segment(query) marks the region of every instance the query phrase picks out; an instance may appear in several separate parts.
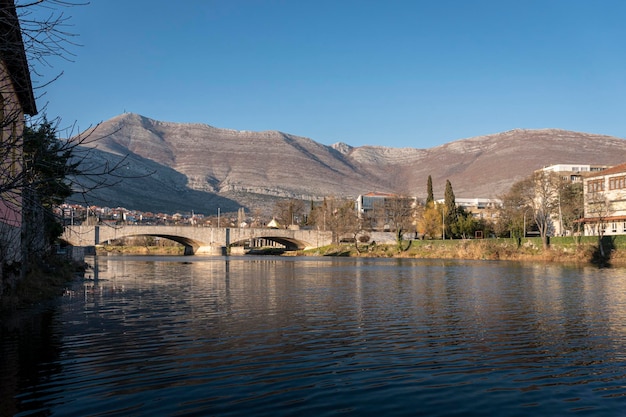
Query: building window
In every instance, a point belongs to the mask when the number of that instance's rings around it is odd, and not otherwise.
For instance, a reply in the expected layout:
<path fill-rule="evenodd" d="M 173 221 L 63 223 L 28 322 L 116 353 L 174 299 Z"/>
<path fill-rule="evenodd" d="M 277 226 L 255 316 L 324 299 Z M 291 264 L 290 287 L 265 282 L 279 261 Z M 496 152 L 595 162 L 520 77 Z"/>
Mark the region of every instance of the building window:
<path fill-rule="evenodd" d="M 602 179 L 598 179 L 596 180 L 592 180 L 588 181 L 587 185 L 587 189 L 588 193 L 593 193 L 601 191 L 604 191 L 604 180 Z"/>
<path fill-rule="evenodd" d="M 613 222 L 612 225 L 612 232 L 615 233 L 617 232 L 617 226 L 615 222 Z"/>
<path fill-rule="evenodd" d="M 618 189 L 622 189 L 626 188 L 626 176 L 619 176 L 617 177 L 613 177 L 609 178 L 609 189 L 612 190 Z"/>

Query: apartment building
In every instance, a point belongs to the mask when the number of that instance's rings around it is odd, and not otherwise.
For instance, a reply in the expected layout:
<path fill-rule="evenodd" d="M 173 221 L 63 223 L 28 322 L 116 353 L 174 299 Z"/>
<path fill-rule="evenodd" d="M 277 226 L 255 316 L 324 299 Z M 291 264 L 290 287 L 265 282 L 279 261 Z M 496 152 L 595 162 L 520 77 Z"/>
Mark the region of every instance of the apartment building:
<path fill-rule="evenodd" d="M 595 174 L 588 176 L 583 179 L 584 192 L 584 211 L 585 215 L 584 219 L 586 235 L 597 235 L 601 233 L 605 235 L 619 235 L 626 234 L 626 163 L 624 163 L 601 171 Z"/>

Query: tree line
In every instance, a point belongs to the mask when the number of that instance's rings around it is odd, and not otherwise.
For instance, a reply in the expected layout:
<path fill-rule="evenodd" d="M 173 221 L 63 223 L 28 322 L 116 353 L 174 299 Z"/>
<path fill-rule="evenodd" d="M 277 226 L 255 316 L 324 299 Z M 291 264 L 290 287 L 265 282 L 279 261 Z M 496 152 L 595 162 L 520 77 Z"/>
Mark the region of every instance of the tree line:
<path fill-rule="evenodd" d="M 357 244 L 368 242 L 368 234 L 379 229 L 395 233 L 398 251 L 407 250 L 410 239 L 465 239 L 479 237 L 501 237 L 522 238 L 533 232 L 541 237 L 544 249 L 549 246 L 549 236 L 559 233 L 563 235 L 577 236 L 581 234 L 581 220 L 584 214 L 582 182 L 570 182 L 554 172 L 536 171 L 527 177 L 515 182 L 507 192 L 499 197 L 501 204 L 493 209 L 492 216 L 476 217 L 472 212 L 457 204 L 451 181 L 446 181 L 443 201 L 435 202 L 431 175 L 427 178 L 425 200 L 421 200 L 403 195 L 383 198 L 368 213 L 357 213 L 354 200 L 327 196 L 322 202 L 311 202 L 308 206 L 303 200 L 287 199 L 278 201 L 274 208 L 274 217 L 285 225 L 293 224 L 312 227 L 333 232 L 334 243 L 347 238 Z"/>

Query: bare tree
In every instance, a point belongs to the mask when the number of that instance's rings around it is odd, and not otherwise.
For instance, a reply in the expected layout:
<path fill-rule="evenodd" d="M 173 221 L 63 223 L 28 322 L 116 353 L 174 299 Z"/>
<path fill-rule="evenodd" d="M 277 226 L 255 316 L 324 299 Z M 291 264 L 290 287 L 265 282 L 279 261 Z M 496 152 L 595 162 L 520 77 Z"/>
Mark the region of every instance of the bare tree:
<path fill-rule="evenodd" d="M 513 184 L 507 193 L 499 197 L 502 203 L 498 210 L 498 220 L 495 226 L 496 233 L 500 236 L 508 236 L 514 238 L 525 237 L 529 221 L 531 217 L 532 208 L 529 204 L 529 196 L 533 195 L 531 189 L 533 183 L 527 178 Z"/>
<path fill-rule="evenodd" d="M 394 232 L 397 248 L 399 252 L 407 250 L 410 245 L 405 248 L 403 246 L 403 238 L 406 232 L 415 232 L 415 211 L 416 201 L 412 198 L 404 196 L 396 196 L 398 197 L 385 199 L 384 207 L 385 211 L 385 217 L 390 228 Z"/>
<path fill-rule="evenodd" d="M 548 241 L 548 237 L 552 231 L 552 216 L 557 212 L 559 200 L 559 175 L 553 172 L 543 171 L 536 171 L 531 177 L 533 187 L 530 189 L 534 191 L 534 196 L 527 196 L 530 207 L 532 207 L 534 219 L 539 231 L 542 241 L 543 248 L 547 249 L 549 245 Z"/>
<path fill-rule="evenodd" d="M 612 203 L 611 202 L 604 193 L 604 189 L 599 187 L 597 188 L 591 187 L 590 191 L 586 194 L 585 203 L 585 214 L 587 219 L 593 219 L 589 223 L 593 233 L 598 237 L 598 247 L 601 257 L 605 259 L 606 255 L 602 242 L 607 224 L 607 219 L 612 215 L 613 211 Z"/>
<path fill-rule="evenodd" d="M 567 231 L 575 240 L 578 245 L 581 233 L 582 220 L 584 217 L 583 184 L 579 182 L 575 183 L 568 181 L 563 181 L 559 190 L 559 210 L 561 226 L 562 230 Z"/>
<path fill-rule="evenodd" d="M 347 199 L 341 199 L 333 197 L 326 197 L 321 204 L 317 206 L 312 210 L 311 215 L 312 221 L 317 228 L 321 230 L 332 231 L 332 240 L 334 244 L 338 244 L 341 238 L 347 236 L 354 236 L 356 231 L 361 230 L 361 224 L 358 218 L 355 208 L 354 201 Z"/>
<path fill-rule="evenodd" d="M 525 218 L 531 216 L 539 231 L 544 249 L 548 249 L 549 243 L 548 238 L 553 231 L 553 216 L 558 213 L 559 201 L 560 178 L 557 173 L 539 170 L 535 172 L 530 176 L 514 184 L 509 192 L 503 199 L 502 220 L 509 222 L 510 230 L 519 230 L 520 219 L 524 219 L 523 231 L 525 235 Z"/>
<path fill-rule="evenodd" d="M 262 227 L 263 225 L 263 218 L 264 218 L 262 209 L 258 207 L 256 207 L 252 209 L 251 218 L 251 224 L 250 226 L 255 228 Z"/>
<path fill-rule="evenodd" d="M 22 31 L 13 0 L 0 0 L 0 7 L 0 295 L 5 287 L 12 288 L 18 277 L 24 275 L 24 269 L 20 265 L 26 252 L 23 246 L 22 227 L 24 223 L 22 207 L 24 200 L 23 186 L 25 178 L 23 163 L 23 133 L 25 116 L 38 114 L 33 91 L 27 55 L 24 45 Z"/>
<path fill-rule="evenodd" d="M 4 287 L 12 287 L 16 279 L 5 280 L 1 271 L 12 265 L 19 270 L 18 275 L 24 276 L 31 262 L 42 260 L 40 256 L 29 259 L 29 254 L 39 254 L 44 248 L 42 228 L 37 226 L 53 212 L 48 205 L 59 195 L 49 184 L 84 196 L 92 190 L 115 184 L 125 179 L 126 158 L 122 157 L 115 162 L 99 161 L 93 158 L 93 147 L 85 146 L 98 139 L 97 126 L 82 134 L 75 135 L 73 125 L 63 130 L 70 139 L 57 139 L 60 119 L 47 120 L 44 106 L 34 104 L 45 96 L 45 87 L 61 75 L 46 76 L 55 59 L 71 60 L 74 35 L 67 30 L 69 18 L 65 13 L 67 8 L 88 3 L 60 0 L 20 1 L 0 0 L 0 261 L 0 294 Z M 35 132 L 43 127 L 48 145 L 38 150 L 25 151 L 24 129 Z M 60 166 L 58 161 L 63 161 L 66 166 Z"/>
<path fill-rule="evenodd" d="M 284 199 L 282 200 L 278 200 L 275 204 L 273 212 L 274 216 L 279 223 L 286 225 L 292 225 L 299 224 L 303 217 L 305 205 L 303 200 L 291 199 Z"/>
<path fill-rule="evenodd" d="M 14 211 L 21 210 L 21 196 L 24 185 L 31 174 L 25 170 L 22 159 L 24 142 L 22 132 L 24 115 L 31 116 L 26 120 L 32 125 L 46 123 L 45 116 L 38 120 L 32 119 L 45 108 L 37 110 L 36 99 L 44 95 L 43 88 L 60 75 L 53 76 L 52 80 L 46 80 L 40 69 L 52 66 L 51 58 L 67 59 L 71 54 L 69 46 L 73 44 L 71 40 L 74 35 L 65 30 L 68 19 L 60 8 L 81 4 L 68 1 L 54 0 L 26 1 L 0 0 L 0 54 L 3 64 L 2 78 L 0 82 L 0 120 L 1 124 L 0 145 L 0 193 L 2 200 L 9 203 Z M 10 89 L 14 90 L 17 100 L 13 101 L 4 96 Z M 40 93 L 35 98 L 35 89 Z M 59 153 L 65 152 L 60 148 Z"/>

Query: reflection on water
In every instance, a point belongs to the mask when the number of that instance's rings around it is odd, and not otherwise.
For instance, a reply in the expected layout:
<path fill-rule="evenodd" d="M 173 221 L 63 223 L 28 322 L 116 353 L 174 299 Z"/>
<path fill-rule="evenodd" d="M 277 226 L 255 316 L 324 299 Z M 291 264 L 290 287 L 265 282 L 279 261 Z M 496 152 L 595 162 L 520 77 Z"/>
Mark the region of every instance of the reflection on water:
<path fill-rule="evenodd" d="M 384 259 L 245 257 L 215 258 L 112 256 L 97 258 L 97 269 L 87 281 L 78 284 L 53 308 L 13 327 L 3 322 L 0 414 L 5 415 L 374 415 L 561 415 L 578 411 L 617 416 L 626 408 L 626 270 L 616 269 L 568 268 L 560 266 L 489 262 Z"/>

